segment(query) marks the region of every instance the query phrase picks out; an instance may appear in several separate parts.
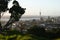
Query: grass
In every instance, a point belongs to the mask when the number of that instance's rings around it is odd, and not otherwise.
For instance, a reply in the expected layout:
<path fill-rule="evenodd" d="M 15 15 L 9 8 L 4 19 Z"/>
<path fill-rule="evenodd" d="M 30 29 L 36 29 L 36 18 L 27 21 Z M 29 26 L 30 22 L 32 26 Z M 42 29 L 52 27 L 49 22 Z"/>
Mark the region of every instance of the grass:
<path fill-rule="evenodd" d="M 49 40 L 46 38 L 33 36 L 28 34 L 24 35 L 19 35 L 13 34 L 15 35 L 11 35 L 7 36 L 9 35 L 5 36 L 0 34 L 0 40 Z"/>
<path fill-rule="evenodd" d="M 51 39 L 44 37 L 39 37 L 34 35 L 28 34 L 22 34 L 19 32 L 15 30 L 7 32 L 5 30 L 4 34 L 5 32 L 4 36 L 3 34 L 0 34 L 0 40 L 51 40 Z M 56 38 L 58 39 L 54 39 L 56 40 L 60 40 L 60 38 Z"/>

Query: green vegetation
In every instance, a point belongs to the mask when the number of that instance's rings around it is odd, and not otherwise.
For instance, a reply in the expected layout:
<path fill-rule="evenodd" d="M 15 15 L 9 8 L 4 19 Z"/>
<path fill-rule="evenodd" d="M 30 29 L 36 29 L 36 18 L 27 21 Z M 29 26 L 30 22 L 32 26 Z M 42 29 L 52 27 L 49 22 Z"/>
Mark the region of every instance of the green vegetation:
<path fill-rule="evenodd" d="M 26 33 L 28 34 L 23 34 L 18 31 L 14 30 L 10 31 L 3 31 L 2 35 L 1 33 L 0 36 L 0 40 L 51 40 L 51 38 L 41 36 L 37 36 L 32 34 Z M 60 38 L 56 38 L 55 40 L 60 40 Z M 41 35 L 41 34 L 40 33 L 40 35 Z"/>
<path fill-rule="evenodd" d="M 15 35 L 17 34 L 11 35 L 7 35 L 5 36 L 0 34 L 0 40 L 49 40 L 46 38 L 40 37 L 29 35 L 30 34 L 24 35 Z"/>
<path fill-rule="evenodd" d="M 52 39 L 56 40 L 60 40 L 59 35 L 60 33 L 56 33 L 58 34 L 47 32 L 49 33 L 45 32 L 44 28 L 36 27 L 35 26 L 31 28 L 26 32 L 28 33 L 24 34 L 23 33 L 16 30 L 14 30 L 2 31 L 2 33 L 0 33 L 0 40 L 52 40 Z"/>
<path fill-rule="evenodd" d="M 6 31 L 2 33 L 4 34 L 0 34 L 0 40 L 49 40 L 49 39 L 44 37 L 40 37 L 30 34 L 22 34 L 15 30 L 11 31 Z"/>

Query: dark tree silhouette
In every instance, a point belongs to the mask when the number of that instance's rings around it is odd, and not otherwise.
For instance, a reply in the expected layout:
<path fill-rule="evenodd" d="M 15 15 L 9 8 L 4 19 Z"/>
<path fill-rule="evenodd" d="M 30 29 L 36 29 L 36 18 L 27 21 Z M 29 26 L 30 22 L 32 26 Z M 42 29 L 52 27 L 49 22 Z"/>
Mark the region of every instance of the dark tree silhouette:
<path fill-rule="evenodd" d="M 11 0 L 0 0 L 0 31 L 2 29 L 1 20 L 1 12 L 4 12 L 8 10 L 8 2 Z"/>
<path fill-rule="evenodd" d="M 19 6 L 19 3 L 15 0 L 13 2 L 13 6 L 10 8 L 9 13 L 11 13 L 10 19 L 6 24 L 4 27 L 6 28 L 4 29 L 8 29 L 8 26 L 15 22 L 19 21 L 19 20 L 21 17 L 25 12 L 25 8 L 21 8 L 23 7 Z"/>

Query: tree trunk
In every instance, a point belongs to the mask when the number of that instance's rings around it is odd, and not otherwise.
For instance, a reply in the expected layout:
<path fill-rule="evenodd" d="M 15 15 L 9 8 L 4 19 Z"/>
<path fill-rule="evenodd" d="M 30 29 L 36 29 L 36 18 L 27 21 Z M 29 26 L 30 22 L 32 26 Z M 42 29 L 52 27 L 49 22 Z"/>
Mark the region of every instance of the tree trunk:
<path fill-rule="evenodd" d="M 2 32 L 2 28 L 1 21 L 1 11 L 0 13 L 0 34 Z"/>
<path fill-rule="evenodd" d="M 0 28 L 1 26 L 1 11 L 0 13 Z"/>

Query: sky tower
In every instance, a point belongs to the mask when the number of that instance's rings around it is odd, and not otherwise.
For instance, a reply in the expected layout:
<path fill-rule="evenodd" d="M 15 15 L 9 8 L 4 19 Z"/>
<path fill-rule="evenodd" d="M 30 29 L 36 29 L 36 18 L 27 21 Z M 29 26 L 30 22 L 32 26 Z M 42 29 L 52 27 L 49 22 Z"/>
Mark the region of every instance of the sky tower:
<path fill-rule="evenodd" d="M 40 15 L 40 21 L 41 19 L 41 12 L 39 13 Z"/>

